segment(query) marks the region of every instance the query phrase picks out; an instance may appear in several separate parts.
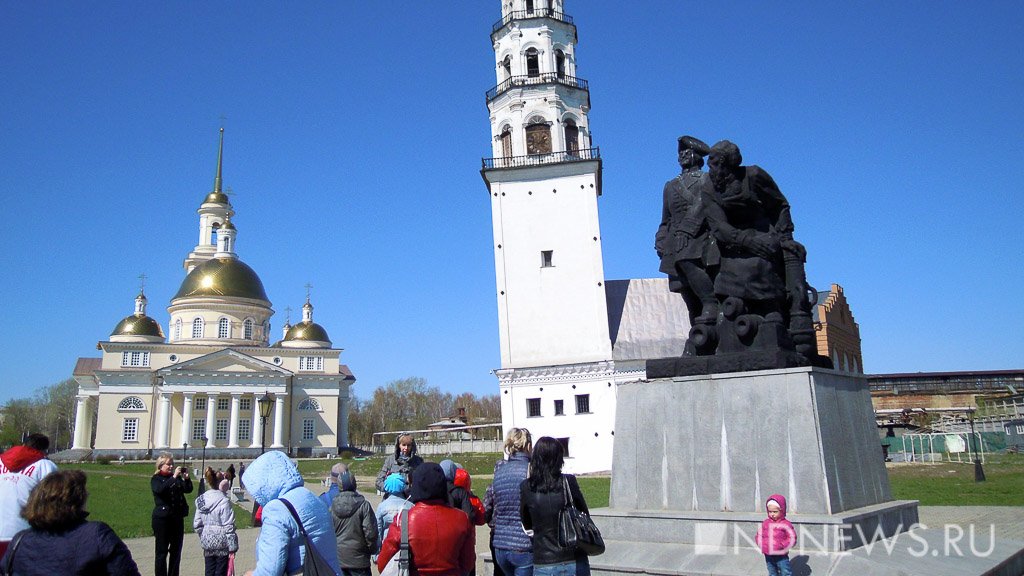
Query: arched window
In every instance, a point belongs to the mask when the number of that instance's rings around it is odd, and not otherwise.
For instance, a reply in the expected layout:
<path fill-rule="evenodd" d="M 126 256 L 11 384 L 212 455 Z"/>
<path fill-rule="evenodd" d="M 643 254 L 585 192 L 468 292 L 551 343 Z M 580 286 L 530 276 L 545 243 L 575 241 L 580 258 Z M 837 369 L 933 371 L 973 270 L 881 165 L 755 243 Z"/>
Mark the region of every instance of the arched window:
<path fill-rule="evenodd" d="M 230 321 L 226 318 L 220 318 L 218 325 L 218 338 L 222 338 L 222 339 L 230 337 Z"/>
<path fill-rule="evenodd" d="M 526 60 L 527 76 L 532 77 L 537 77 L 540 75 L 539 64 L 539 51 L 535 48 L 531 48 L 526 51 Z"/>
<path fill-rule="evenodd" d="M 144 402 L 139 397 L 132 396 L 124 398 L 119 404 L 117 409 L 120 411 L 144 411 L 146 410 Z"/>
<path fill-rule="evenodd" d="M 532 155 L 537 154 L 548 154 L 552 152 L 550 126 L 545 123 L 534 123 L 526 126 L 526 131 L 527 153 Z"/>
<path fill-rule="evenodd" d="M 316 399 L 312 398 L 307 398 L 299 403 L 298 408 L 299 411 L 321 411 L 321 407 L 319 403 Z"/>
<path fill-rule="evenodd" d="M 215 222 L 212 226 L 211 239 L 211 245 L 216 247 L 218 244 L 218 236 L 220 224 Z"/>
<path fill-rule="evenodd" d="M 503 127 L 501 135 L 502 155 L 503 157 L 507 158 L 512 156 L 512 134 L 510 126 L 507 125 Z"/>
<path fill-rule="evenodd" d="M 566 151 L 567 152 L 572 155 L 577 155 L 580 149 L 579 142 L 579 128 L 573 120 L 566 120 L 564 123 L 564 131 Z"/>
<path fill-rule="evenodd" d="M 253 339 L 253 335 L 254 321 L 251 319 L 246 319 L 243 324 L 243 338 L 249 340 Z"/>
<path fill-rule="evenodd" d="M 202 318 L 197 317 L 193 320 L 192 327 L 192 338 L 202 338 L 204 329 L 204 323 Z"/>
<path fill-rule="evenodd" d="M 555 57 L 556 73 L 558 78 L 564 78 L 565 74 L 565 55 L 563 51 L 559 49 L 555 51 Z"/>
<path fill-rule="evenodd" d="M 181 318 L 177 318 L 174 323 L 173 338 L 174 340 L 178 340 L 181 338 L 182 322 Z"/>

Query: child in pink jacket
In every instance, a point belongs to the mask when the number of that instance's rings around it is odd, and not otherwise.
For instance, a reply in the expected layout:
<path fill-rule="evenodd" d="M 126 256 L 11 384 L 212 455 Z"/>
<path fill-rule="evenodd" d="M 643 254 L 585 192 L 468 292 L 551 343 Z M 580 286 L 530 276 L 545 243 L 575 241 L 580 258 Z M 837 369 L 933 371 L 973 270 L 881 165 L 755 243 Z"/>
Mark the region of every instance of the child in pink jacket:
<path fill-rule="evenodd" d="M 756 535 L 756 541 L 765 557 L 768 572 L 769 576 L 792 576 L 792 570 L 788 554 L 790 550 L 796 543 L 796 533 L 793 526 L 786 518 L 786 500 L 782 495 L 774 494 L 766 501 L 767 518 L 763 521 Z"/>

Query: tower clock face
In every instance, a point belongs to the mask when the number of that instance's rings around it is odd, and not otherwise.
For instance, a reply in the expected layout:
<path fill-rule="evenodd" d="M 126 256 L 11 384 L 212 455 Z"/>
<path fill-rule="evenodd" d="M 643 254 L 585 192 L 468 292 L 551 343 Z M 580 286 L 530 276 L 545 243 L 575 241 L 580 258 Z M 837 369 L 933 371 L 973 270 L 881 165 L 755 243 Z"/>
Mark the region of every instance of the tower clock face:
<path fill-rule="evenodd" d="M 551 152 L 551 140 L 550 131 L 547 126 L 532 128 L 527 131 L 527 150 L 528 154 L 547 154 Z"/>

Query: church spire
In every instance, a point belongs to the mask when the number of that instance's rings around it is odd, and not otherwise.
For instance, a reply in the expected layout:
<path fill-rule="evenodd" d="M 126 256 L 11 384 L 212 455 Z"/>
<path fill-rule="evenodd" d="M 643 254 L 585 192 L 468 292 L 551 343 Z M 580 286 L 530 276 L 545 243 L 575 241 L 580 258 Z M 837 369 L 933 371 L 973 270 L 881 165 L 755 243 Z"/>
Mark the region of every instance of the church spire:
<path fill-rule="evenodd" d="M 222 167 L 223 153 L 224 133 L 224 129 L 222 126 L 219 131 L 220 137 L 218 155 L 216 173 L 213 192 L 215 194 L 222 194 Z"/>

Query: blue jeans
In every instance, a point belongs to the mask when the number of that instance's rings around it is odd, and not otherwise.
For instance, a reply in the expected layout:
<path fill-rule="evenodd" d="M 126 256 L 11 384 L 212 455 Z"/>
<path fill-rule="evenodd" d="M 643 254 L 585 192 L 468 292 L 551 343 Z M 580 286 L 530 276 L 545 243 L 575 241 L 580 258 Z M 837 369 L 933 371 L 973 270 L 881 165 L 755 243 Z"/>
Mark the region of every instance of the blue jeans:
<path fill-rule="evenodd" d="M 589 560 L 586 556 L 580 556 L 574 561 L 556 564 L 534 566 L 534 576 L 591 576 Z"/>
<path fill-rule="evenodd" d="M 766 564 L 769 576 L 792 576 L 792 569 L 788 555 L 765 555 Z"/>
<path fill-rule="evenodd" d="M 533 556 L 532 552 L 517 551 L 495 548 L 495 562 L 500 568 L 505 576 L 534 576 Z"/>

